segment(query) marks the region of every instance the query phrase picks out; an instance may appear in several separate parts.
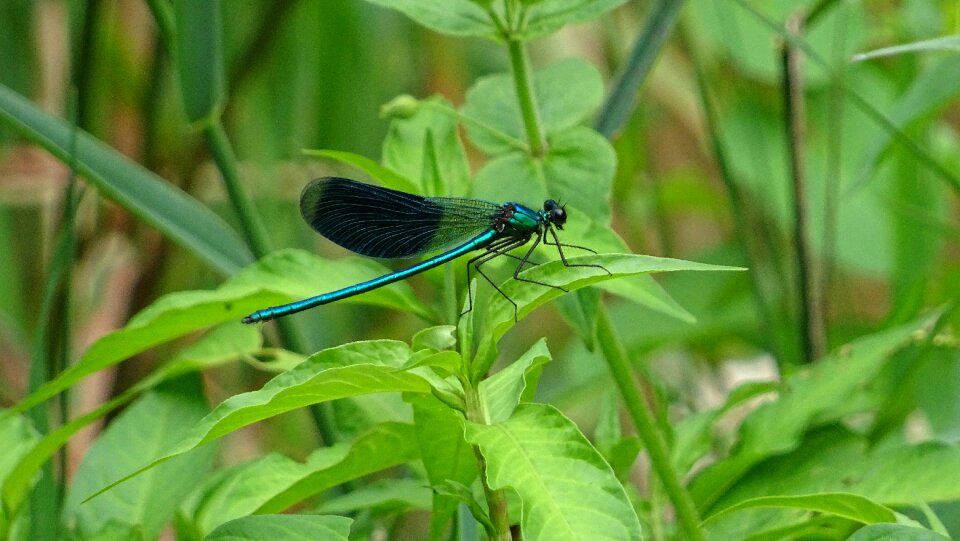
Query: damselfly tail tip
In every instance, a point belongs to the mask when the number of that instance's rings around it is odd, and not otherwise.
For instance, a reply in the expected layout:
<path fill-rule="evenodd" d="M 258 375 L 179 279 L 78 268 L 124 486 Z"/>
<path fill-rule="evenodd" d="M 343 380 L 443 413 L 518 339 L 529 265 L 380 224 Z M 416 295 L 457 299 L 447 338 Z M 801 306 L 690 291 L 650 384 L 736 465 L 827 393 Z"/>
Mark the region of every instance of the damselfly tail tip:
<path fill-rule="evenodd" d="M 242 319 L 242 323 L 247 324 L 252 324 L 257 322 L 258 320 L 254 318 L 252 314 L 247 316 L 246 316 Z"/>

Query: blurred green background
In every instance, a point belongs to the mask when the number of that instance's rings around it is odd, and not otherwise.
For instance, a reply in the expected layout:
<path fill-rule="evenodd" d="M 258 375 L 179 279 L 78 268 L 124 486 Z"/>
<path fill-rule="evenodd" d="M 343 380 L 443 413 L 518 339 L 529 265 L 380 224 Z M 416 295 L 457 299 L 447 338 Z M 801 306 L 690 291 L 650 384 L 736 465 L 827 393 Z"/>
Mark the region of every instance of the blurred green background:
<path fill-rule="evenodd" d="M 614 227 L 634 252 L 751 268 L 749 273 L 690 273 L 657 278 L 667 291 L 698 320 L 693 325 L 614 298 L 608 305 L 631 353 L 656 374 L 674 411 L 694 411 L 719 403 L 734 383 L 744 378 L 770 378 L 806 363 L 793 231 L 795 223 L 786 131 L 780 35 L 732 0 L 690 0 L 636 99 L 636 107 L 613 139 L 618 163 L 611 206 Z M 960 33 L 960 2 L 949 0 L 822 2 L 759 0 L 747 3 L 777 26 L 798 9 L 817 12 L 803 39 L 818 60 L 804 60 L 805 131 L 803 136 L 812 260 L 820 278 L 827 349 L 838 348 L 855 337 L 902 323 L 960 298 L 960 46 L 953 44 L 853 62 L 853 54 Z M 378 160 L 390 120 L 380 117 L 380 107 L 401 93 L 426 98 L 437 93 L 459 106 L 478 77 L 510 70 L 504 47 L 483 39 L 442 36 L 389 9 L 352 0 L 224 1 L 226 82 L 225 125 L 240 161 L 240 174 L 263 217 L 274 247 L 306 247 L 333 258 L 346 254 L 302 224 L 295 202 L 303 184 L 323 174 L 358 175 L 342 164 L 303 156 L 302 149 L 342 149 Z M 129 0 L 53 1 L 1 0 L 0 5 L 0 82 L 55 116 L 65 118 L 192 195 L 237 226 L 203 139 L 186 123 L 174 80 L 175 74 L 146 2 Z M 92 189 L 85 189 L 78 208 L 72 298 L 66 313 L 72 334 L 63 341 L 71 357 L 167 292 L 217 287 L 225 277 Z M 26 395 L 29 362 L 67 192 L 69 168 L 0 125 L 0 404 L 9 405 Z M 607 392 L 603 363 L 571 333 L 556 309 L 544 309 L 507 337 L 501 349 L 511 359 L 545 333 L 557 362 L 545 374 L 538 395 L 588 427 L 597 419 L 597 395 Z M 629 2 L 597 20 L 573 26 L 529 44 L 534 67 L 569 57 L 586 59 L 602 73 L 608 90 L 624 63 L 651 7 L 647 2 Z M 415 316 L 355 305 L 333 305 L 301 317 L 315 349 L 364 338 L 407 338 L 423 325 Z M 302 418 L 263 427 L 262 441 L 236 441 L 235 457 L 251 456 L 265 447 L 303 456 L 316 442 L 299 434 Z M 163 348 L 125 363 L 76 398 L 87 405 L 128 387 L 165 355 Z M 242 365 L 220 368 L 210 376 L 215 401 L 258 385 L 266 377 Z M 960 393 L 945 392 L 930 423 L 939 438 L 960 438 Z M 960 316 L 953 314 L 945 325 L 946 369 L 923 377 L 959 388 L 960 359 L 954 335 Z M 411 280 L 419 295 L 435 301 L 429 280 Z M 485 156 L 467 146 L 474 172 Z"/>

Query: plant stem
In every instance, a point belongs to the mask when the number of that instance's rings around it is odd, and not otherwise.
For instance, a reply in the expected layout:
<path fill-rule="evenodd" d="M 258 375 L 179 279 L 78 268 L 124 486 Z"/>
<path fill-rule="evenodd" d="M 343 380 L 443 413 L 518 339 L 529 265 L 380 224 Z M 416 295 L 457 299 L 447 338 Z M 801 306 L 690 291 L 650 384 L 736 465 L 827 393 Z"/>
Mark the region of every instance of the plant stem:
<path fill-rule="evenodd" d="M 240 180 L 236 167 L 237 161 L 222 124 L 215 120 L 207 123 L 203 129 L 203 135 L 221 174 L 233 208 L 238 216 L 245 239 L 256 257 L 261 258 L 269 252 L 270 248 L 262 221 Z M 325 445 L 333 445 L 337 440 L 333 413 L 329 402 L 315 405 L 313 413 L 317 428 Z M 293 320 L 281 319 L 276 322 L 282 343 L 291 350 L 303 353 L 308 351 L 305 340 L 295 327 Z"/>
<path fill-rule="evenodd" d="M 782 54 L 784 79 L 783 84 L 785 105 L 784 109 L 788 151 L 793 182 L 794 242 L 798 265 L 800 304 L 800 320 L 805 360 L 811 362 L 825 354 L 826 344 L 820 292 L 810 239 L 805 162 L 805 132 L 804 81 L 802 67 L 802 52 L 790 43 L 784 42 Z M 799 38 L 803 31 L 804 13 L 795 13 L 786 20 L 786 33 Z"/>
<path fill-rule="evenodd" d="M 678 474 L 672 466 L 665 439 L 658 429 L 654 418 L 642 396 L 634 379 L 628 355 L 610 320 L 605 308 L 599 310 L 597 325 L 598 340 L 614 381 L 622 397 L 639 436 L 648 452 L 651 464 L 675 510 L 677 521 L 689 540 L 694 541 L 704 541 L 705 537 L 699 526 L 700 520 L 695 506 L 689 494 L 681 485 Z"/>
<path fill-rule="evenodd" d="M 489 511 L 489 517 L 495 530 L 491 538 L 498 541 L 512 541 L 505 490 L 494 490 L 490 487 L 486 477 L 486 461 L 477 445 L 473 445 L 473 451 L 477 461 L 480 477 Z M 488 424 L 483 406 L 476 388 L 469 382 L 469 378 L 460 378 L 464 388 L 464 395 L 466 410 L 466 419 L 472 422 L 482 424 Z"/>
<path fill-rule="evenodd" d="M 529 58 L 523 42 L 517 39 L 509 38 L 508 44 L 515 88 L 522 116 L 528 139 L 531 154 L 536 157 L 543 157 L 547 151 L 547 144 L 542 127 L 533 86 L 533 81 L 529 66 Z"/>
<path fill-rule="evenodd" d="M 222 178 L 233 208 L 239 219 L 243 235 L 254 254 L 258 259 L 264 257 L 269 251 L 269 245 L 263 224 L 239 178 L 238 172 L 236 168 L 236 158 L 222 124 L 215 120 L 206 124 L 203 129 L 203 135 L 221 174 Z"/>
<path fill-rule="evenodd" d="M 684 4 L 684 0 L 659 0 L 652 8 L 625 64 L 618 74 L 612 88 L 594 122 L 594 128 L 609 139 L 628 121 L 634 109 L 638 90 L 648 74 L 654 62 L 658 57 L 678 18 L 680 10 Z"/>

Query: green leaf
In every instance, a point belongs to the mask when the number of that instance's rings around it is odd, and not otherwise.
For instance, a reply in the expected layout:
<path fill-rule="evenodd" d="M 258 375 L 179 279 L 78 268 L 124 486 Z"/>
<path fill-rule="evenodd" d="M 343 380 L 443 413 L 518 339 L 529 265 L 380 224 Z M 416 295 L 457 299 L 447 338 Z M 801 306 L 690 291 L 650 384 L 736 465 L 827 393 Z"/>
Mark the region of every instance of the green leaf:
<path fill-rule="evenodd" d="M 529 280 L 534 280 L 565 288 L 570 291 L 615 278 L 655 272 L 690 271 L 728 271 L 741 269 L 652 256 L 625 254 L 602 254 L 567 259 L 573 265 L 602 265 L 610 274 L 596 267 L 565 267 L 561 261 L 551 261 L 524 271 L 521 276 Z M 474 376 L 484 373 L 495 357 L 497 341 L 514 325 L 514 307 L 500 295 L 492 296 L 483 317 L 485 331 L 478 346 Z M 510 279 L 501 285 L 500 289 L 517 304 L 516 318 L 521 319 L 538 307 L 563 294 L 559 289 L 532 284 Z"/>
<path fill-rule="evenodd" d="M 837 420 L 848 411 L 845 407 L 853 394 L 873 379 L 890 357 L 919 331 L 930 326 L 941 314 L 936 314 L 912 323 L 861 338 L 814 364 L 811 368 L 797 373 L 786 382 L 777 400 L 763 404 L 751 413 L 741 424 L 736 452 L 727 459 L 719 461 L 703 471 L 691 485 L 691 493 L 700 506 L 706 509 L 761 460 L 796 449 L 801 443 L 803 435 L 813 426 Z"/>
<path fill-rule="evenodd" d="M 341 443 L 314 451 L 303 464 L 275 453 L 221 472 L 201 489 L 198 496 L 185 507 L 184 513 L 192 519 L 199 533 L 204 534 L 231 520 L 256 513 L 278 512 L 310 496 L 342 483 L 416 459 L 418 455 L 413 436 L 413 427 L 405 423 L 383 423 L 361 434 L 350 443 Z"/>
<path fill-rule="evenodd" d="M 174 0 L 174 11 L 175 33 L 174 39 L 175 51 L 174 59 L 176 64 L 184 110 L 190 123 L 196 126 L 217 121 L 222 111 L 226 99 L 222 40 L 221 36 L 222 30 L 221 5 L 218 1 L 196 2 L 188 0 Z"/>
<path fill-rule="evenodd" d="M 328 158 L 353 166 L 378 181 L 385 187 L 401 191 L 415 193 L 419 191 L 419 184 L 400 174 L 364 156 L 346 151 L 326 150 L 303 150 L 304 154 L 310 156 Z"/>
<path fill-rule="evenodd" d="M 719 510 L 704 518 L 705 521 L 741 510 L 753 508 L 788 508 L 801 509 L 831 514 L 866 524 L 889 522 L 894 522 L 896 518 L 895 513 L 888 508 L 856 494 L 842 493 L 821 493 L 792 496 L 770 496 L 747 499 L 729 507 Z"/>
<path fill-rule="evenodd" d="M 384 423 L 373 428 L 360 436 L 345 450 L 346 445 L 319 449 L 310 455 L 300 477 L 287 488 L 273 496 L 257 509 L 257 513 L 279 512 L 323 491 L 348 481 L 406 463 L 420 458 L 413 426 L 403 423 Z"/>
<path fill-rule="evenodd" d="M 198 201 L 85 132 L 60 119 L 50 116 L 5 86 L 0 85 L 0 122 L 25 138 L 45 149 L 65 164 L 75 163 L 79 173 L 88 179 L 100 192 L 224 274 L 232 274 L 253 261 L 253 255 L 235 232 L 219 217 Z M 75 147 L 72 140 L 75 131 Z"/>
<path fill-rule="evenodd" d="M 318 508 L 319 512 L 335 514 L 346 514 L 356 512 L 400 512 L 410 510 L 430 510 L 431 506 L 432 491 L 423 481 L 414 479 L 391 479 L 374 482 L 354 490 L 344 495 L 325 500 Z"/>
<path fill-rule="evenodd" d="M 488 535 L 494 536 L 496 529 L 490 519 L 486 509 L 477 499 L 469 487 L 455 481 L 447 480 L 443 484 L 434 487 L 438 496 L 448 496 L 453 498 L 457 501 L 466 505 L 474 519 L 484 527 Z M 431 539 L 437 539 L 440 537 L 431 537 Z M 442 530 L 438 533 L 442 536 Z"/>
<path fill-rule="evenodd" d="M 540 208 L 545 199 L 554 199 L 562 203 L 572 202 L 571 206 L 584 213 L 596 222 L 607 223 L 610 218 L 609 198 L 616 161 L 614 150 L 607 140 L 589 128 L 577 127 L 548 136 L 549 148 L 547 155 L 541 160 L 523 152 L 513 151 L 498 156 L 488 161 L 477 173 L 475 180 L 475 194 L 479 197 L 495 201 L 514 201 L 527 204 L 533 208 Z"/>
<path fill-rule="evenodd" d="M 382 159 L 383 165 L 404 177 L 415 181 L 419 188 L 411 191 L 424 195 L 439 196 L 461 196 L 467 193 L 470 176 L 470 166 L 459 133 L 458 123 L 455 112 L 450 103 L 442 97 L 434 96 L 420 103 L 413 117 L 393 118 L 383 144 Z M 444 193 L 433 192 L 433 186 L 423 182 L 431 177 L 443 182 Z"/>
<path fill-rule="evenodd" d="M 565 26 L 590 20 L 596 18 L 626 2 L 626 0 L 546 0 L 535 3 L 527 10 L 526 23 L 518 37 L 527 41 L 553 32 Z"/>
<path fill-rule="evenodd" d="M 328 261 L 298 249 L 272 253 L 233 278 L 217 290 L 179 292 L 162 297 L 132 318 L 125 327 L 106 335 L 90 346 L 79 361 L 15 406 L 14 411 L 24 411 L 71 387 L 78 381 L 98 371 L 116 364 L 134 355 L 168 341 L 210 326 L 230 321 L 237 321 L 256 309 L 314 295 L 319 291 L 352 284 L 360 276 L 374 277 L 385 272 L 377 263 L 362 258 Z M 357 297 L 357 302 L 366 302 L 427 315 L 430 311 L 415 298 L 408 284 L 395 284 Z"/>
<path fill-rule="evenodd" d="M 847 541 L 949 541 L 949 538 L 929 530 L 912 526 L 896 524 L 877 524 L 867 526 L 856 531 L 854 534 L 847 538 Z"/>
<path fill-rule="evenodd" d="M 429 349 L 439 351 L 453 348 L 456 344 L 456 327 L 452 325 L 439 325 L 423 329 L 414 334 L 411 340 L 411 345 L 414 350 Z"/>
<path fill-rule="evenodd" d="M 183 436 L 192 424 L 209 411 L 199 377 L 193 376 L 174 381 L 148 393 L 121 414 L 92 445 L 78 468 L 68 493 L 65 510 L 69 523 L 75 523 L 82 534 L 94 534 L 112 520 L 123 523 L 141 526 L 146 539 L 157 538 L 184 498 L 211 469 L 217 448 L 210 446 L 179 457 L 100 498 L 80 505 L 81 498 L 98 487 L 116 480 L 119 473 L 130 470 Z"/>
<path fill-rule="evenodd" d="M 242 517 L 222 525 L 203 539 L 207 541 L 231 541 L 261 539 L 292 541 L 314 541 L 318 540 L 329 541 L 348 541 L 348 537 L 353 520 L 347 517 L 333 516 L 305 515 L 265 515 Z"/>
<path fill-rule="evenodd" d="M 259 346 L 262 340 L 258 331 L 238 322 L 234 322 L 219 327 L 206 334 L 199 342 L 187 348 L 175 358 L 113 399 L 89 412 L 74 417 L 67 423 L 45 434 L 15 465 L 8 476 L 4 476 L 3 497 L 9 508 L 16 508 L 21 502 L 37 471 L 80 430 L 136 397 L 139 393 L 174 377 L 231 361 L 241 355 L 253 353 Z"/>
<path fill-rule="evenodd" d="M 4 452 L 0 454 L 0 483 L 6 495 L 10 475 L 21 460 L 30 454 L 40 437 L 30 425 L 25 417 L 18 415 L 0 416 L 0 441 L 4 442 Z M 20 503 L 25 500 L 32 484 L 33 476 L 31 476 L 23 483 L 8 497 L 4 496 L 4 504 L 0 510 L 0 538 L 6 538 L 18 511 Z"/>
<path fill-rule="evenodd" d="M 416 435 L 421 458 L 431 485 L 436 487 L 447 482 L 454 482 L 469 486 L 477 476 L 477 464 L 472 450 L 465 440 L 460 419 L 455 411 L 432 396 L 407 394 L 404 398 L 413 405 Z M 431 519 L 431 532 L 436 535 L 443 534 L 457 510 L 457 500 L 449 494 L 438 491 L 434 498 Z"/>
<path fill-rule="evenodd" d="M 718 419 L 730 410 L 748 400 L 764 394 L 773 392 L 777 390 L 776 383 L 764 381 L 743 383 L 731 392 L 724 403 L 719 407 L 694 413 L 681 420 L 674 428 L 671 450 L 671 458 L 677 471 L 682 473 L 687 472 L 702 458 L 714 448 L 715 440 L 713 432 Z"/>
<path fill-rule="evenodd" d="M 953 35 L 917 41 L 910 43 L 876 49 L 871 51 L 856 54 L 851 58 L 851 62 L 859 62 L 871 59 L 902 54 L 928 52 L 940 52 L 942 51 L 955 53 L 960 52 L 960 36 Z"/>
<path fill-rule="evenodd" d="M 873 447 L 866 437 L 836 424 L 808 431 L 799 447 L 789 453 L 770 457 L 752 467 L 747 475 L 741 477 L 711 508 L 722 509 L 736 505 L 742 501 L 774 495 L 785 496 L 840 492 L 857 495 L 888 507 L 916 507 L 919 502 L 947 502 L 960 498 L 960 488 L 952 477 L 942 473 L 960 468 L 960 445 L 931 442 L 914 445 L 889 440 L 878 446 Z M 811 515 L 785 509 L 750 509 L 711 519 L 707 526 L 714 537 L 722 539 L 741 539 L 761 528 L 777 528 L 796 524 Z M 856 395 L 851 395 L 848 400 L 861 401 Z"/>
<path fill-rule="evenodd" d="M 440 2 L 433 0 L 366 0 L 370 3 L 397 10 L 405 14 L 419 24 L 438 32 L 455 36 L 469 36 L 492 37 L 496 34 L 496 30 L 485 11 L 477 4 L 468 0 L 444 0 Z"/>
<path fill-rule="evenodd" d="M 183 439 L 143 467 L 131 473 L 119 481 L 101 489 L 98 494 L 164 462 L 252 423 L 306 406 L 326 401 L 369 393 L 400 391 L 430 393 L 430 386 L 426 380 L 412 371 L 400 370 L 416 354 L 403 342 L 383 341 L 357 342 L 319 352 L 290 371 L 273 378 L 259 390 L 234 396 L 226 400 L 192 428 Z"/>
<path fill-rule="evenodd" d="M 533 77 L 534 92 L 543 128 L 548 135 L 574 127 L 582 123 L 599 104 L 603 95 L 603 85 L 601 77 L 596 67 L 580 59 L 572 58 L 559 61 L 534 72 Z M 502 73 L 479 78 L 467 92 L 466 100 L 461 110 L 462 114 L 515 139 L 527 140 L 512 74 Z M 495 155 L 516 149 L 502 138 L 467 121 L 465 125 L 472 143 L 488 154 Z"/>
<path fill-rule="evenodd" d="M 525 394 L 529 398 L 536 386 L 536 382 L 542 369 L 542 365 L 552 360 L 551 354 L 547 348 L 545 338 L 541 338 L 526 352 L 518 359 L 505 368 L 480 382 L 478 388 L 481 398 L 486 406 L 487 420 L 490 424 L 500 423 L 509 419 L 514 410 L 518 406 Z"/>
<path fill-rule="evenodd" d="M 642 539 L 640 524 L 623 488 L 608 465 L 572 422 L 551 406 L 538 404 L 522 404 L 508 421 L 493 425 L 466 424 L 467 439 L 478 446 L 486 459 L 488 482 L 493 490 L 511 488 L 518 493 L 523 503 L 521 526 L 526 540 Z"/>

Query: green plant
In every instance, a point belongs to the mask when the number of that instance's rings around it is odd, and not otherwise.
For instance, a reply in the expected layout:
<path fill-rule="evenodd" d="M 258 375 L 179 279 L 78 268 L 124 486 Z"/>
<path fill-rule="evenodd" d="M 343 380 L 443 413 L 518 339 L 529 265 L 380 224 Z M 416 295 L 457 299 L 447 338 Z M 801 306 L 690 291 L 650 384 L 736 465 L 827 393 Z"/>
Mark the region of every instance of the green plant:
<path fill-rule="evenodd" d="M 855 9 L 826 2 L 806 18 L 784 5 L 776 18 L 745 2 L 724 2 L 729 19 L 695 3 L 679 29 L 693 68 L 710 147 L 730 202 L 735 238 L 703 259 L 748 266 L 751 272 L 700 273 L 738 268 L 634 254 L 611 225 L 616 207 L 627 209 L 639 190 L 628 176 L 651 158 L 626 145 L 646 130 L 633 98 L 679 17 L 681 1 L 662 0 L 651 12 L 606 101 L 600 72 L 585 60 L 569 58 L 537 66 L 530 59 L 529 44 L 566 26 L 594 19 L 625 3 L 621 0 L 371 0 L 441 34 L 488 41 L 501 50 L 510 70 L 472 80 L 459 107 L 443 96 L 393 98 L 381 111 L 389 121 L 378 163 L 360 153 L 321 149 L 307 154 L 398 189 L 431 195 L 469 195 L 497 201 L 567 199 L 571 216 L 562 238 L 599 251 L 576 260 L 604 266 L 610 274 L 543 261 L 524 276 L 562 286 L 571 293 L 506 280 L 499 286 L 518 304 L 519 326 L 511 304 L 482 284 L 463 284 L 463 262 L 430 271 L 424 278 L 433 296 L 401 283 L 343 301 L 411 313 L 416 322 L 368 333 L 378 339 L 353 341 L 335 332 L 336 316 L 326 311 L 258 327 L 240 325 L 239 318 L 255 309 L 308 296 L 384 272 L 382 264 L 360 258 L 326 258 L 280 246 L 263 224 L 270 202 L 247 194 L 229 136 L 231 94 L 241 79 L 229 68 L 225 17 L 257 16 L 215 3 L 149 1 L 161 49 L 169 55 L 186 118 L 214 160 L 240 235 L 209 207 L 97 139 L 83 91 L 71 121 L 50 117 L 9 87 L 0 87 L 0 123 L 48 150 L 108 197 L 227 278 L 219 287 L 166 294 L 90 346 L 70 367 L 50 370 L 54 358 L 68 359 L 71 256 L 77 218 L 73 187 L 68 193 L 61 243 L 48 276 L 36 348 L 30 394 L 0 415 L 2 440 L 0 538 L 156 538 L 171 523 L 179 539 L 282 538 L 362 538 L 388 527 L 401 539 L 406 512 L 428 509 L 430 538 L 479 535 L 510 540 L 514 524 L 526 539 L 663 539 L 946 538 L 960 484 L 948 472 L 960 470 L 960 448 L 948 435 L 958 427 L 953 408 L 960 401 L 953 305 L 937 308 L 960 284 L 922 287 L 916 268 L 933 268 L 943 235 L 925 235 L 914 216 L 892 222 L 895 255 L 883 260 L 862 240 L 884 235 L 835 226 L 852 207 L 828 181 L 811 189 L 837 205 L 800 218 L 813 194 L 774 188 L 803 184 L 807 159 L 813 172 L 861 168 L 852 188 L 893 178 L 893 201 L 920 204 L 956 190 L 956 175 L 918 136 L 920 119 L 957 93 L 950 60 L 921 71 L 889 115 L 868 98 L 873 75 L 847 72 L 826 60 L 827 41 L 816 29 L 864 19 Z M 739 385 L 717 403 L 674 418 L 667 404 L 690 405 L 656 369 L 638 360 L 679 336 L 707 351 L 731 346 L 719 336 L 738 333 L 775 358 L 783 379 Z M 898 289 L 888 320 L 872 333 L 852 318 L 831 322 L 810 295 L 856 269 L 850 262 L 887 271 Z M 308 410 L 320 442 L 299 461 L 278 451 L 224 467 L 214 465 L 217 448 L 229 436 L 262 420 L 275 424 Z M 50 423 L 44 405 L 90 376 L 157 349 L 164 362 L 95 409 Z M 819 150 L 822 138 L 839 146 L 839 134 L 802 131 L 804 99 L 814 114 L 851 115 L 882 134 L 841 158 Z M 130 403 L 94 443 L 69 484 L 48 464 L 82 428 Z M 275 376 L 265 384 L 243 385 L 209 410 L 199 375 L 238 367 L 237 361 Z M 656 187 L 662 245 L 670 246 L 666 216 L 697 207 L 682 183 Z M 543 398 L 551 371 L 586 365 L 590 358 L 607 369 Z M 783 39 L 783 80 L 757 54 L 764 46 L 733 48 L 727 32 L 740 32 L 746 44 Z M 744 93 L 715 72 L 724 53 L 759 84 Z M 558 352 L 546 329 L 525 330 L 524 324 L 542 318 L 549 327 L 567 326 L 577 335 Z M 914 411 L 929 418 L 934 436 L 919 444 L 904 437 Z M 651 464 L 647 490 L 632 482 L 631 467 L 642 450 Z M 916 189 L 898 174 L 917 159 L 932 176 Z M 589 410 L 597 426 L 588 438 L 562 405 Z M 789 148 L 793 169 L 769 167 L 774 139 Z M 765 105 L 769 87 L 782 90 L 791 115 L 783 117 Z M 636 435 L 623 434 L 615 396 L 624 405 Z M 827 70 L 808 74 L 795 70 L 798 54 Z M 857 218 L 877 216 L 876 208 L 853 198 Z M 750 412 L 724 435 L 723 424 L 745 407 Z M 278 6 L 259 28 L 291 16 Z M 797 269 L 824 271 L 814 279 L 793 279 Z M 670 273 L 670 293 L 649 274 Z M 907 49 L 929 51 L 953 43 L 938 41 Z M 600 393 L 591 380 L 615 385 L 617 393 Z M 584 393 L 588 398 L 563 402 L 566 389 Z M 478 302 L 461 316 L 468 288 Z M 552 302 L 564 321 L 539 309 Z M 835 109 L 845 96 L 855 110 Z M 291 214 L 286 197 L 277 215 Z M 242 53 L 238 65 L 257 61 Z"/>

